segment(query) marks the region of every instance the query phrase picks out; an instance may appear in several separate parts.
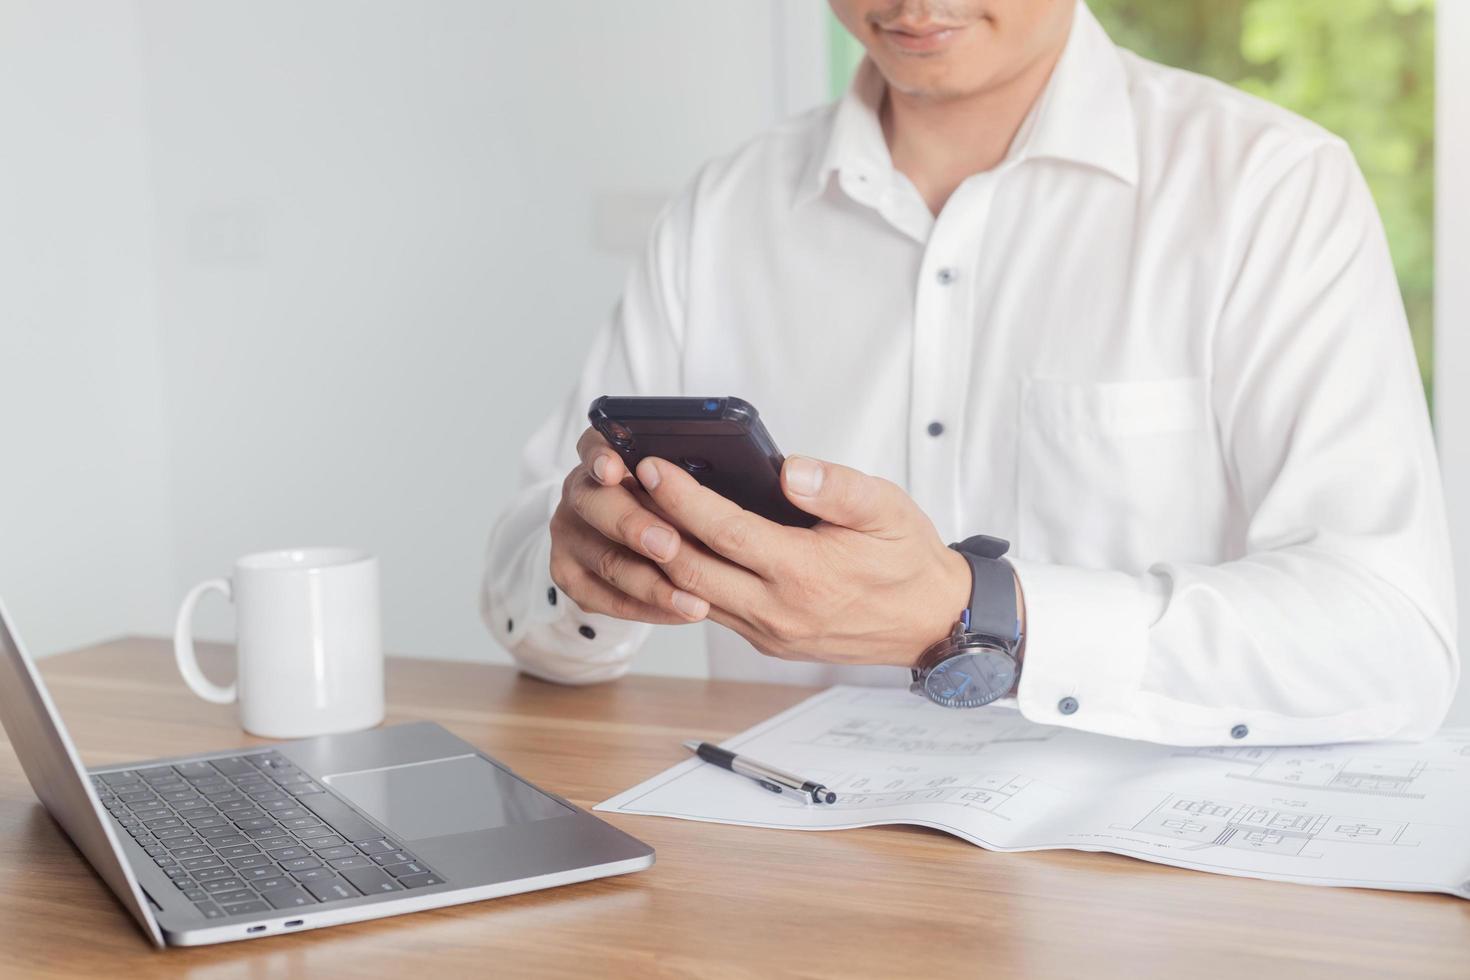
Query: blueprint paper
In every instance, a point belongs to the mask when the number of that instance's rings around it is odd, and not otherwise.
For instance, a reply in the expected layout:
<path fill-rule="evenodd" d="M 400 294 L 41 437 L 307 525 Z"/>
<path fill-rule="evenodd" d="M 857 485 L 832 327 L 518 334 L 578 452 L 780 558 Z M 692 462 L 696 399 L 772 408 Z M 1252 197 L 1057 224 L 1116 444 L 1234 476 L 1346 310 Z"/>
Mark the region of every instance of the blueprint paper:
<path fill-rule="evenodd" d="M 989 850 L 1012 851 L 1059 848 L 1110 852 L 1194 870 L 1314 884 L 1441 892 L 1470 899 L 1470 729 L 1447 729 L 1423 743 L 1361 743 L 1336 746 L 1180 748 L 1123 740 L 1028 722 L 1012 708 L 960 711 L 941 708 L 901 690 L 836 686 L 722 744 L 755 759 L 824 783 L 839 796 L 835 806 L 814 806 L 771 794 L 750 780 L 692 758 L 597 806 L 597 810 L 786 829 L 831 830 L 886 824 L 915 824 L 942 830 Z"/>

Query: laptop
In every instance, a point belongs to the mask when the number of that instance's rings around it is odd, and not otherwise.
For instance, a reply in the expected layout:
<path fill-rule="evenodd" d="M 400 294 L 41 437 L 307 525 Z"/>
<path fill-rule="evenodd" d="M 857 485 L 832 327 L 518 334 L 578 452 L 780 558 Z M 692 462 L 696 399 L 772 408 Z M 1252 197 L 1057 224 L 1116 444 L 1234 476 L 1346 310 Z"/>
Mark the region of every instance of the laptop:
<path fill-rule="evenodd" d="M 414 723 L 232 752 L 219 752 L 84 770 L 45 686 L 0 605 L 0 720 L 38 798 L 156 945 L 199 945 L 257 938 L 437 908 L 638 871 L 654 864 L 653 849 L 554 794 L 541 790 L 436 724 Z"/>

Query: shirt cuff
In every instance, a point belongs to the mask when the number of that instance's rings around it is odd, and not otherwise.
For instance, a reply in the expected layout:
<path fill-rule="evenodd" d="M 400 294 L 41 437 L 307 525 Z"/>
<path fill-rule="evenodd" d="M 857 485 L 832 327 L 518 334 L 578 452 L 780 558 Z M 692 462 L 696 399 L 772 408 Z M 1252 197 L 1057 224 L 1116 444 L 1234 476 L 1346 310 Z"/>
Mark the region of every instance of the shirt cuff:
<path fill-rule="evenodd" d="M 490 588 L 485 592 L 482 616 L 497 641 L 508 650 L 526 673 L 558 683 L 587 684 L 615 679 L 627 672 L 633 655 L 648 635 L 649 626 L 586 612 L 557 588 L 550 574 L 551 539 L 549 528 L 532 537 L 512 565 L 511 586 L 502 590 Z"/>
<path fill-rule="evenodd" d="M 1145 588 L 1137 578 L 1115 571 L 1087 569 L 1010 559 L 1020 584 L 1025 606 L 1024 659 L 1016 705 L 1029 720 L 1127 737 L 1140 737 L 1137 703 L 1148 647 L 1148 630 L 1162 606 L 1162 599 Z"/>

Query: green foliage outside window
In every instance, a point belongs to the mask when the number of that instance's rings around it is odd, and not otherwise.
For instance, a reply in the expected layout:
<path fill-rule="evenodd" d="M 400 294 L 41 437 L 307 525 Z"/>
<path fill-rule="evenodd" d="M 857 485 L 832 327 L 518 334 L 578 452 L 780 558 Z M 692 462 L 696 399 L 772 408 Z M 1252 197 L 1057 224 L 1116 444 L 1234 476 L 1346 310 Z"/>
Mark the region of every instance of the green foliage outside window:
<path fill-rule="evenodd" d="M 1305 116 L 1346 139 L 1368 180 L 1383 219 L 1405 302 L 1426 391 L 1430 391 L 1432 356 L 1433 234 L 1434 0 L 1088 0 L 1089 5 L 1115 42 L 1149 59 L 1212 76 Z M 832 19 L 830 62 L 834 96 L 846 86 L 862 50 Z"/>

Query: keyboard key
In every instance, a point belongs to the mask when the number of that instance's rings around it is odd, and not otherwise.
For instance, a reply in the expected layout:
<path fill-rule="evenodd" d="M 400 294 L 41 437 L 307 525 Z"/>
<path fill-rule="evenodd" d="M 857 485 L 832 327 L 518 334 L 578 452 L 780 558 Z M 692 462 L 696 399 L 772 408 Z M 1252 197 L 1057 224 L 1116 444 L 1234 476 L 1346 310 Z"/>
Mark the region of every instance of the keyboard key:
<path fill-rule="evenodd" d="M 174 810 L 182 814 L 187 812 L 204 808 L 212 808 L 212 804 L 208 801 L 197 797 L 193 799 L 187 799 L 175 802 L 172 805 Z"/>
<path fill-rule="evenodd" d="M 233 780 L 233 785 L 243 790 L 258 788 L 262 789 L 271 787 L 273 785 L 269 779 L 264 776 L 257 773 L 247 776 L 240 777 Z"/>
<path fill-rule="evenodd" d="M 283 787 L 283 789 L 293 797 L 305 797 L 314 794 L 320 794 L 324 793 L 323 789 L 318 785 L 312 782 L 305 782 Z"/>
<path fill-rule="evenodd" d="M 159 796 L 166 801 L 177 802 L 195 799 L 199 798 L 199 794 L 192 789 L 184 789 L 163 791 L 159 793 Z"/>
<path fill-rule="evenodd" d="M 289 887 L 262 891 L 260 896 L 275 909 L 283 909 L 296 908 L 316 904 L 316 899 L 306 891 L 298 887 Z"/>
<path fill-rule="evenodd" d="M 141 790 L 133 792 L 119 792 L 118 797 L 123 803 L 134 803 L 152 800 L 156 797 L 150 790 Z"/>
<path fill-rule="evenodd" d="M 270 828 L 276 826 L 275 821 L 266 816 L 251 817 L 238 819 L 233 821 L 238 828 L 242 830 L 246 830 L 262 828 Z"/>
<path fill-rule="evenodd" d="M 167 812 L 165 803 L 156 799 L 152 799 L 142 802 L 125 804 L 126 807 L 134 813 L 140 815 L 154 811 L 162 811 Z"/>
<path fill-rule="evenodd" d="M 155 831 L 170 828 L 176 828 L 182 826 L 183 822 L 179 817 L 162 817 L 146 821 L 144 824 L 149 829 Z M 124 827 L 128 823 L 124 821 Z"/>
<path fill-rule="evenodd" d="M 357 889 L 365 894 L 373 894 L 384 893 L 402 890 L 402 886 L 395 880 L 376 867 L 367 867 L 343 871 L 343 876 L 354 885 Z"/>
<path fill-rule="evenodd" d="M 115 787 L 121 784 L 122 785 L 139 782 L 141 778 L 134 772 L 130 771 L 104 774 L 96 778 L 105 784 Z"/>
<path fill-rule="evenodd" d="M 174 849 L 171 852 L 174 857 L 180 860 L 199 857 L 207 856 L 211 853 L 209 847 L 202 844 L 187 847 Z"/>
<path fill-rule="evenodd" d="M 279 837 L 282 833 L 280 828 L 273 825 L 272 826 L 263 828 L 252 829 L 245 831 L 245 835 L 252 840 L 267 840 Z"/>
<path fill-rule="evenodd" d="M 260 880 L 279 876 L 279 870 L 272 862 L 262 866 L 255 866 L 238 869 L 239 877 L 252 884 Z"/>
<path fill-rule="evenodd" d="M 163 869 L 165 874 L 171 879 L 177 880 L 182 878 L 187 879 L 190 875 L 189 871 L 179 866 L 175 866 Z"/>
<path fill-rule="evenodd" d="M 197 835 L 207 840 L 216 840 L 222 837 L 231 836 L 238 836 L 237 829 L 231 824 L 225 823 L 224 825 L 202 828 L 194 828 Z"/>
<path fill-rule="evenodd" d="M 416 862 L 409 862 L 405 863 L 397 864 L 387 866 L 384 870 L 395 877 L 402 878 L 428 873 L 428 869 L 424 867 Z"/>
<path fill-rule="evenodd" d="M 266 854 L 253 854 L 229 859 L 228 863 L 231 867 L 238 868 L 274 867 L 274 862 Z"/>
<path fill-rule="evenodd" d="M 348 845 L 341 845 L 317 850 L 316 856 L 321 859 L 331 861 L 331 860 L 359 856 L 355 847 Z M 371 864 L 365 858 L 363 864 Z"/>
<path fill-rule="evenodd" d="M 303 843 L 315 850 L 322 850 L 345 845 L 347 841 L 342 837 L 335 834 L 321 837 L 315 837 L 308 839 L 303 838 Z"/>
<path fill-rule="evenodd" d="M 163 846 L 169 850 L 176 852 L 184 848 L 198 846 L 203 843 L 202 839 L 196 836 L 190 835 L 173 837 L 163 841 Z"/>
<path fill-rule="evenodd" d="M 202 795 L 216 805 L 226 802 L 240 801 L 244 799 L 243 794 L 231 787 L 227 788 L 214 789 L 204 793 Z"/>
<path fill-rule="evenodd" d="M 196 907 L 206 918 L 213 919 L 224 917 L 225 912 L 212 902 L 206 901 L 194 903 Z"/>
<path fill-rule="evenodd" d="M 274 859 L 278 861 L 284 861 L 299 858 L 303 858 L 312 856 L 312 852 L 307 848 L 298 845 L 294 845 L 276 849 L 272 849 L 268 851 L 269 855 Z"/>
<path fill-rule="evenodd" d="M 292 817 L 305 815 L 305 811 L 296 806 L 296 801 L 283 795 L 278 799 L 257 800 L 257 805 L 263 809 L 269 811 L 278 818 L 287 816 Z"/>
<path fill-rule="evenodd" d="M 260 753 L 245 757 L 248 761 L 261 770 L 269 770 L 289 767 L 293 765 L 284 755 L 278 752 L 273 751 Z"/>
<path fill-rule="evenodd" d="M 244 758 L 234 758 L 212 760 L 211 764 L 215 770 L 226 776 L 235 776 L 247 774 L 254 772 L 254 768 Z"/>
<path fill-rule="evenodd" d="M 305 870 L 293 873 L 292 877 L 298 881 L 303 882 L 324 881 L 336 878 L 336 873 L 328 868 L 320 867 Z"/>
<path fill-rule="evenodd" d="M 322 862 L 313 857 L 303 857 L 279 861 L 281 867 L 288 871 L 300 871 L 324 866 Z"/>
<path fill-rule="evenodd" d="M 272 890 L 295 887 L 295 881 L 289 877 L 277 874 L 276 876 L 259 878 L 251 881 L 252 886 L 261 892 Z"/>
<path fill-rule="evenodd" d="M 263 851 L 269 851 L 283 849 L 293 846 L 297 846 L 297 842 L 293 839 L 282 837 L 271 839 L 263 839 L 254 842 L 259 849 Z"/>
<path fill-rule="evenodd" d="M 247 794 L 251 800 L 259 804 L 263 802 L 271 802 L 290 799 L 289 797 L 277 790 L 264 790 L 260 791 L 252 791 Z"/>
<path fill-rule="evenodd" d="M 221 867 L 224 863 L 219 857 L 212 855 L 203 856 L 180 861 L 181 866 L 191 871 L 214 867 Z"/>
<path fill-rule="evenodd" d="M 215 847 L 220 848 L 249 843 L 249 838 L 242 834 L 236 833 L 212 838 L 212 842 Z M 243 853 L 251 853 L 249 852 L 240 852 Z"/>
<path fill-rule="evenodd" d="M 372 860 L 380 866 L 398 864 L 415 860 L 414 856 L 404 851 L 395 851 L 387 853 L 373 855 Z"/>
<path fill-rule="evenodd" d="M 211 813 L 204 815 L 187 817 L 187 824 L 197 829 L 216 828 L 227 826 L 231 826 L 226 817 L 217 813 Z"/>
<path fill-rule="evenodd" d="M 281 820 L 282 825 L 289 829 L 296 830 L 304 830 L 310 828 L 322 826 L 322 822 L 313 816 L 304 816 L 300 817 L 289 818 Z"/>
<path fill-rule="evenodd" d="M 184 883 L 179 882 L 181 892 L 189 901 L 197 903 L 208 900 L 208 893 L 197 887 L 184 887 Z"/>
<path fill-rule="evenodd" d="M 219 811 L 226 813 L 244 809 L 252 810 L 256 810 L 252 802 L 243 798 L 219 802 L 216 805 Z"/>
<path fill-rule="evenodd" d="M 432 873 L 423 874 L 403 877 L 398 879 L 399 883 L 406 888 L 412 889 L 426 887 L 443 883 L 443 879 Z"/>
<path fill-rule="evenodd" d="M 145 852 L 151 857 L 155 858 L 169 854 L 169 850 L 161 845 L 149 845 L 145 847 Z"/>
<path fill-rule="evenodd" d="M 310 777 L 298 770 L 288 773 L 282 773 L 274 777 L 276 783 L 281 786 L 287 786 L 310 782 Z"/>
<path fill-rule="evenodd" d="M 174 771 L 180 776 L 186 779 L 195 778 L 208 778 L 215 775 L 215 771 L 208 763 L 200 762 L 191 762 L 174 766 Z"/>
<path fill-rule="evenodd" d="M 243 844 L 221 847 L 217 846 L 218 853 L 227 859 L 230 858 L 243 856 L 249 854 L 260 853 L 259 849 L 252 844 Z"/>
<path fill-rule="evenodd" d="M 212 894 L 239 890 L 245 888 L 244 883 L 237 877 L 231 876 L 211 879 L 202 883 L 201 887 Z"/>
<path fill-rule="evenodd" d="M 359 893 L 351 884 L 340 879 L 328 881 L 315 881 L 304 883 L 307 890 L 318 899 L 323 902 L 357 897 Z"/>
<path fill-rule="evenodd" d="M 194 880 L 202 883 L 222 879 L 227 879 L 235 877 L 233 869 L 221 866 L 198 869 L 193 874 Z"/>
<path fill-rule="evenodd" d="M 155 832 L 155 836 L 161 840 L 192 836 L 195 832 L 193 828 L 181 826 L 174 826 L 172 827 L 162 828 Z M 176 825 L 183 822 L 175 820 Z"/>
<path fill-rule="evenodd" d="M 330 866 L 340 871 L 363 869 L 377 869 L 368 857 L 360 855 L 354 855 L 328 860 Z"/>
<path fill-rule="evenodd" d="M 233 916 L 248 914 L 264 913 L 271 911 L 270 906 L 257 899 L 236 904 L 232 904 L 225 907 L 226 914 Z"/>

